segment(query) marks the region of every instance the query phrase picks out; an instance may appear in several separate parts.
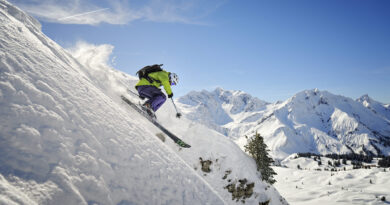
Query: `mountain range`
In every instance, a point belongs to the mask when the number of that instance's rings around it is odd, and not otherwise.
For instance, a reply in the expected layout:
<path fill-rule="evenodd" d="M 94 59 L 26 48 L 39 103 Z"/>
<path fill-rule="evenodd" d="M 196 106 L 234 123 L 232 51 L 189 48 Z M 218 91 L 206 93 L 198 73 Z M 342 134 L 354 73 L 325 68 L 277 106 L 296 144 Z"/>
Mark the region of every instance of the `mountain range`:
<path fill-rule="evenodd" d="M 242 149 L 247 140 L 245 136 L 250 136 L 257 132 L 263 136 L 274 158 L 283 159 L 292 153 L 309 152 L 321 154 L 338 153 L 360 153 L 376 155 L 390 155 L 390 110 L 388 105 L 376 101 L 365 95 L 356 100 L 347 97 L 316 89 L 302 91 L 283 102 L 268 103 L 241 91 L 231 91 L 218 88 L 211 92 L 205 90 L 198 92 L 194 91 L 178 99 L 180 106 L 187 118 L 201 123 L 217 131 L 234 140 Z"/>

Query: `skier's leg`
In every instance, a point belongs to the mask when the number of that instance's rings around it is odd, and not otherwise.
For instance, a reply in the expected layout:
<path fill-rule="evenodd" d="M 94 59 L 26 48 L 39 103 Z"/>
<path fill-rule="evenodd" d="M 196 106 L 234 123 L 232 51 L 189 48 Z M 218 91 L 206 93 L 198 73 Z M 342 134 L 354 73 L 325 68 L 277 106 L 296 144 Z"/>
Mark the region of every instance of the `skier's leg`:
<path fill-rule="evenodd" d="M 154 86 L 138 86 L 137 89 L 141 97 L 144 97 L 148 99 L 145 103 L 146 104 L 150 104 L 153 111 L 157 111 L 166 100 L 166 97 L 162 91 L 158 88 Z"/>
<path fill-rule="evenodd" d="M 149 102 L 154 112 L 156 112 L 166 100 L 166 97 L 162 91 L 158 88 L 153 86 L 154 87 L 149 88 L 149 92 L 152 97 Z"/>
<path fill-rule="evenodd" d="M 152 93 L 153 89 L 151 88 L 155 86 L 151 86 L 146 85 L 142 86 L 138 86 L 137 89 L 138 92 L 140 97 L 149 99 L 144 103 L 147 104 L 151 104 L 150 102 L 153 97 L 153 91 Z"/>
<path fill-rule="evenodd" d="M 151 105 L 154 112 L 155 110 L 155 112 L 164 104 L 166 100 L 166 97 L 160 90 L 161 94 L 157 95 L 156 94 L 153 98 L 153 102 L 152 100 Z"/>

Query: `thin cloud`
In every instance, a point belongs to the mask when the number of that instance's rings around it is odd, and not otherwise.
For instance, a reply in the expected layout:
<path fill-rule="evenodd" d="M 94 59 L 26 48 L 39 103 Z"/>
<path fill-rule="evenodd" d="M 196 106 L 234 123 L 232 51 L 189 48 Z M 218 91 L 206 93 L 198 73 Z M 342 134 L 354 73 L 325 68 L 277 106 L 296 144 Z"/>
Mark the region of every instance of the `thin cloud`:
<path fill-rule="evenodd" d="M 98 6 L 95 1 L 89 0 L 70 0 L 66 1 L 56 0 L 11 0 L 12 3 L 34 16 L 43 21 L 67 24 L 84 24 L 95 25 L 103 23 L 114 24 L 127 24 L 133 21 L 139 20 L 168 23 L 176 23 L 209 25 L 201 20 L 217 9 L 225 0 L 213 0 L 208 1 L 202 0 L 167 0 L 163 1 L 159 0 L 137 1 L 109 0 L 100 1 Z"/>
<path fill-rule="evenodd" d="M 102 8 L 104 9 L 100 9 L 93 11 L 83 13 L 70 16 L 58 19 L 60 21 L 66 20 L 66 19 L 78 17 L 91 14 L 94 13 L 99 12 L 110 9 L 108 8 Z"/>
<path fill-rule="evenodd" d="M 69 0 L 65 2 L 57 0 L 44 0 L 40 1 L 32 0 L 27 1 L 15 1 L 14 4 L 30 14 L 36 17 L 42 21 L 58 23 L 69 24 L 81 24 L 96 25 L 101 23 L 116 24 L 126 24 L 131 21 L 140 17 L 130 13 L 124 6 L 123 8 L 114 1 L 109 1 L 109 7 L 105 7 L 103 8 L 88 2 L 89 1 Z"/>

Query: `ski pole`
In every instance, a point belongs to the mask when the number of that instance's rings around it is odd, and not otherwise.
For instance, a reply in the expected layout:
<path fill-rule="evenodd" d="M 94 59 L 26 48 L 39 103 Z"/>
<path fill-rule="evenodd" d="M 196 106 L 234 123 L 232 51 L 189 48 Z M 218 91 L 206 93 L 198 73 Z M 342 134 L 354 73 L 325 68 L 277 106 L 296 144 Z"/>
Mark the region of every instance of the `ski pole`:
<path fill-rule="evenodd" d="M 179 113 L 177 108 L 173 100 L 173 98 L 171 98 L 171 100 L 177 113 L 176 116 L 178 118 L 180 118 L 181 117 L 181 113 Z"/>
<path fill-rule="evenodd" d="M 139 97 L 140 97 L 138 94 L 129 89 L 127 89 L 129 92 Z"/>

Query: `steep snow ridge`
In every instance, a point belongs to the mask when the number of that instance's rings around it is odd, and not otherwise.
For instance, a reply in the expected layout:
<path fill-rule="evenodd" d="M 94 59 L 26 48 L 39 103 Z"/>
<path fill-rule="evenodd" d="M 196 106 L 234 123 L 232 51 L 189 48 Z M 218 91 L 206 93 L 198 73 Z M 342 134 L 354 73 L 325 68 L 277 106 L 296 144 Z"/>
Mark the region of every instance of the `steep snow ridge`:
<path fill-rule="evenodd" d="M 25 14 L 24 12 L 17 8 L 9 4 L 8 5 L 6 1 L 2 0 L 0 0 L 1 4 L 0 6 L 2 10 L 7 11 L 12 17 L 16 19 L 22 23 L 26 26 L 26 28 L 34 30 L 39 32 L 41 29 L 41 25 L 38 20 L 30 16 Z"/>
<path fill-rule="evenodd" d="M 32 200 L 37 204 L 89 204 L 93 203 L 106 204 L 146 204 L 169 203 L 173 204 L 192 203 L 223 204 L 219 196 L 174 153 L 154 137 L 153 128 L 141 119 L 132 117 L 135 113 L 122 106 L 119 100 L 110 98 L 103 92 L 84 67 L 66 52 L 36 29 L 29 29 L 36 25 L 18 21 L 23 12 L 6 12 L 18 10 L 7 2 L 1 1 L 1 16 L 0 36 L 2 41 L 0 55 L 1 80 L 0 85 L 1 94 L 0 125 L 0 159 L 2 180 L 4 188 L 1 192 L 1 203 L 8 204 L 16 203 L 29 205 Z M 41 193 L 35 193 L 34 184 L 51 189 Z M 13 195 L 24 196 L 14 200 Z M 19 14 L 18 19 L 12 15 Z"/>
<path fill-rule="evenodd" d="M 0 204 L 242 204 L 231 200 L 231 195 L 224 187 L 229 184 L 228 179 L 234 182 L 244 178 L 255 183 L 253 196 L 245 200 L 248 205 L 270 200 L 270 204 L 287 204 L 274 188 L 263 182 L 259 178 L 254 161 L 242 152 L 239 147 L 223 136 L 191 121 L 174 119 L 174 107 L 166 105 L 157 114 L 162 123 L 193 146 L 191 149 L 180 149 L 168 139 L 163 143 L 155 135 L 159 130 L 120 100 L 119 95 L 125 94 L 126 89 L 135 85 L 136 78 L 114 70 L 108 66 L 106 62 L 112 49 L 110 45 L 95 46 L 81 42 L 69 50 L 73 56 L 43 34 L 35 20 L 4 0 L 0 0 L 0 165 Z M 210 173 L 201 172 L 199 157 L 213 161 Z M 227 169 L 231 171 L 227 179 L 222 179 Z M 127 94 L 135 103 L 139 100 Z"/>
<path fill-rule="evenodd" d="M 357 101 L 361 103 L 366 107 L 376 114 L 378 114 L 380 115 L 389 121 L 390 121 L 390 106 L 376 101 L 371 98 L 366 94 L 356 100 Z"/>
<path fill-rule="evenodd" d="M 241 148 L 246 144 L 246 140 L 244 136 L 251 135 L 258 131 L 264 137 L 266 142 L 270 148 L 274 157 L 281 160 L 290 154 L 297 152 L 312 152 L 324 154 L 331 153 L 362 152 L 377 154 L 390 154 L 390 128 L 388 120 L 362 105 L 363 104 L 346 97 L 332 94 L 326 91 L 321 91 L 314 89 L 298 93 L 282 103 L 266 104 L 262 108 L 252 112 L 246 112 L 242 111 L 234 114 L 225 112 L 234 120 L 221 126 L 225 129 L 224 134 L 234 139 Z M 221 88 L 213 92 L 221 92 Z M 234 106 L 224 104 L 225 107 Z M 196 115 L 203 115 L 200 112 Z M 204 123 L 210 123 L 210 120 Z"/>
<path fill-rule="evenodd" d="M 53 42 L 37 31 L 33 33 L 21 22 L 6 11 L 2 9 L 0 34 L 2 41 L 0 58 L 1 66 L 1 80 L 0 89 L 2 94 L 0 115 L 1 137 L 1 173 L 8 182 L 3 184 L 9 190 L 23 190 L 23 181 L 32 180 L 42 185 L 55 184 L 50 195 L 43 194 L 37 195 L 29 191 L 23 193 L 29 200 L 14 201 L 12 195 L 7 195 L 9 199 L 2 198 L 2 203 L 8 204 L 12 202 L 29 205 L 32 200 L 39 204 L 53 203 L 62 204 L 87 204 L 97 202 L 101 204 L 194 203 L 212 203 L 223 204 L 219 197 L 185 164 L 178 157 L 155 138 L 151 128 L 145 127 L 140 119 L 133 119 L 134 112 L 130 112 L 100 91 L 86 74 L 81 71 L 86 69 L 59 47 L 49 47 Z M 17 9 L 2 0 L 2 7 Z M 175 197 L 179 192 L 182 197 Z M 41 39 L 46 40 L 42 44 Z"/>
<path fill-rule="evenodd" d="M 344 112 L 336 108 L 335 109 L 330 118 L 331 125 L 336 135 L 344 135 L 348 133 L 356 131 L 359 125 L 359 124 L 356 119 Z"/>

